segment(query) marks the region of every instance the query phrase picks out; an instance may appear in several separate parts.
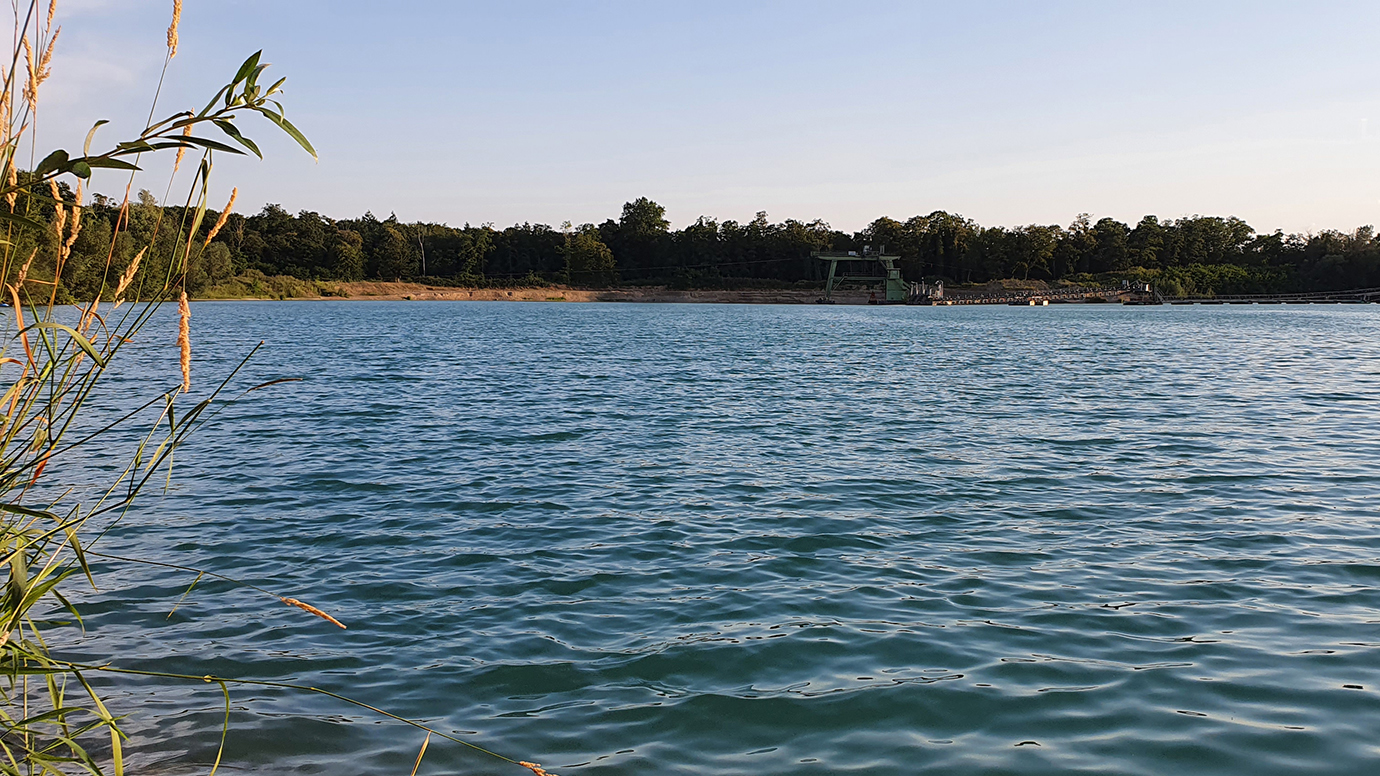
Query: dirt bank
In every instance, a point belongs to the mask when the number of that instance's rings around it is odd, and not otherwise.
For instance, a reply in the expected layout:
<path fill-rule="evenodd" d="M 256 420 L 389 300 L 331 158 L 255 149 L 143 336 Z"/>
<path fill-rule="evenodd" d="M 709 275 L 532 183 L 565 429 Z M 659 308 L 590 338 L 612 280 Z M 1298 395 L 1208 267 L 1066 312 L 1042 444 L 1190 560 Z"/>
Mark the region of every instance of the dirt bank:
<path fill-rule="evenodd" d="M 317 282 L 310 285 L 300 283 L 285 294 L 256 294 L 252 292 L 237 298 L 254 299 L 276 298 L 346 300 L 584 302 L 736 303 L 741 304 L 813 304 L 822 294 L 816 289 L 680 290 L 654 286 L 605 289 L 583 289 L 558 286 L 534 288 L 460 288 L 400 282 Z M 842 304 L 866 304 L 866 294 L 836 294 L 835 298 Z"/>

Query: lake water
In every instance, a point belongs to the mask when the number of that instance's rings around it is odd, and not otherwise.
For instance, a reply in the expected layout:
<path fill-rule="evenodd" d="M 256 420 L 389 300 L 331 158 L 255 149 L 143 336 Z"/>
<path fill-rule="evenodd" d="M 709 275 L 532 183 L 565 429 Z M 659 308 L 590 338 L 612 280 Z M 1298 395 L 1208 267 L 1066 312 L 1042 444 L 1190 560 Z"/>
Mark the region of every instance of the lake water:
<path fill-rule="evenodd" d="M 302 377 L 246 396 L 179 451 L 171 489 L 154 493 L 103 543 L 104 550 L 211 569 L 317 605 L 350 625 L 346 632 L 248 589 L 204 579 L 172 617 L 166 616 L 195 574 L 103 563 L 102 592 L 83 596 L 88 636 L 66 653 L 90 657 L 112 650 L 124 667 L 300 682 L 352 696 L 561 774 L 1066 774 L 1359 774 L 1380 770 L 1380 314 L 1378 306 L 938 308 L 455 303 L 195 303 L 197 393 L 262 339 L 268 342 L 234 385 Z M 226 768 L 264 773 L 407 774 L 423 734 L 326 698 L 264 688 L 235 688 Z M 129 713 L 141 773 L 205 773 L 220 736 L 222 698 L 216 686 L 126 681 L 109 688 L 115 708 Z M 166 315 L 137 342 L 103 400 L 129 402 L 151 372 L 176 382 L 175 325 Z M 419 773 L 526 773 L 518 767 L 434 738 Z"/>

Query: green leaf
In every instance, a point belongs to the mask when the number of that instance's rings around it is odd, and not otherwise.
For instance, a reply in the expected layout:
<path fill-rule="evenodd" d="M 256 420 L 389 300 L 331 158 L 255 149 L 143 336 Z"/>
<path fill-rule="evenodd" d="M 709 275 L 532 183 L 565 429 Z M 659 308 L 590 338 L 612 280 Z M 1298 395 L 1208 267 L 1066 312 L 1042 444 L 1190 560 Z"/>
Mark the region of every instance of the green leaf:
<path fill-rule="evenodd" d="M 24 600 L 29 592 L 29 576 L 28 565 L 23 546 L 18 551 L 10 555 L 10 569 L 9 588 L 16 605 L 22 612 Z"/>
<path fill-rule="evenodd" d="M 138 166 L 126 161 L 107 157 L 100 156 L 96 157 L 85 157 L 78 160 L 93 168 L 102 168 L 135 171 L 142 170 Z"/>
<path fill-rule="evenodd" d="M 223 132 L 252 151 L 258 158 L 263 159 L 262 154 L 255 143 L 242 135 L 234 124 L 228 121 L 217 119 L 213 121 Z"/>
<path fill-rule="evenodd" d="M 20 605 L 26 609 L 31 608 L 41 600 L 68 576 L 76 570 L 69 570 L 43 582 L 26 587 L 26 591 Z"/>
<path fill-rule="evenodd" d="M 0 511 L 8 512 L 32 517 L 47 518 L 58 520 L 56 515 L 48 511 L 32 509 L 15 504 L 10 504 L 0 503 Z"/>
<path fill-rule="evenodd" d="M 166 125 L 175 122 L 174 128 L 179 128 L 188 121 L 180 120 L 193 115 L 190 111 L 183 111 L 172 115 L 155 124 L 148 126 L 140 136 L 142 138 L 148 138 L 157 133 Z"/>
<path fill-rule="evenodd" d="M 233 84 L 221 88 L 206 105 L 201 112 L 196 115 L 199 117 L 203 117 L 210 113 L 211 110 L 226 92 L 232 89 Z"/>
<path fill-rule="evenodd" d="M 266 93 L 266 95 L 271 95 L 278 92 L 287 79 L 285 78 L 281 78 L 270 87 Z"/>
<path fill-rule="evenodd" d="M 84 628 L 85 624 L 78 611 L 60 591 L 54 591 L 53 595 L 62 605 L 67 612 L 72 615 L 78 624 Z M 93 590 L 95 588 L 93 583 Z"/>
<path fill-rule="evenodd" d="M 182 143 L 201 146 L 212 149 L 237 154 L 243 154 L 243 151 L 227 144 L 217 141 L 188 135 L 176 137 L 176 140 Z"/>
<path fill-rule="evenodd" d="M 241 66 L 231 84 L 231 86 L 238 84 L 250 75 L 258 65 L 263 50 L 261 50 L 251 55 Z"/>
<path fill-rule="evenodd" d="M 17 214 L 9 213 L 0 208 L 0 221 L 8 221 L 23 226 L 33 227 L 41 230 L 47 227 L 35 220 Z"/>
<path fill-rule="evenodd" d="M 83 154 L 89 156 L 90 147 L 96 131 L 103 125 L 110 122 L 107 120 L 102 119 L 97 121 L 89 131 L 84 144 Z"/>
<path fill-rule="evenodd" d="M 117 151 L 110 155 L 118 154 L 123 155 L 134 153 L 141 153 L 156 150 L 146 141 L 138 140 L 136 141 L 123 142 L 116 144 Z"/>
<path fill-rule="evenodd" d="M 89 179 L 92 173 L 92 169 L 88 162 L 78 160 L 71 164 L 71 170 L 73 174 L 82 179 Z"/>
<path fill-rule="evenodd" d="M 313 159 L 319 161 L 317 154 L 313 147 L 303 134 L 285 118 L 269 110 L 263 109 L 259 109 L 261 114 L 277 125 L 291 137 L 313 157 Z"/>
<path fill-rule="evenodd" d="M 69 334 L 73 340 L 85 353 L 91 357 L 103 368 L 108 364 L 87 338 L 72 328 L 64 325 L 45 321 L 41 321 L 30 325 L 17 334 L 21 334 L 34 329 L 43 329 L 60 330 Z"/>
<path fill-rule="evenodd" d="M 65 150 L 59 149 L 51 153 L 41 161 L 35 170 L 36 175 L 41 176 L 52 171 L 64 169 L 69 160 L 68 154 Z"/>
<path fill-rule="evenodd" d="M 69 544 L 74 551 L 80 567 L 86 576 L 93 589 L 96 589 L 96 584 L 87 561 L 86 556 L 82 547 L 75 527 L 69 524 L 64 526 L 64 530 L 67 536 Z"/>
<path fill-rule="evenodd" d="M 207 198 L 209 183 L 210 165 L 204 158 L 198 172 L 201 183 L 199 195 L 197 199 L 199 203 L 189 230 L 186 234 L 193 236 L 197 234 L 204 219 L 207 207 Z M 179 271 L 185 271 L 190 256 L 183 254 Z M 171 423 L 173 418 L 172 413 L 171 398 L 169 398 L 169 418 Z M 187 243 L 189 251 L 191 243 Z"/>
<path fill-rule="evenodd" d="M 260 74 L 270 66 L 267 62 L 256 66 L 249 76 L 246 83 L 248 87 L 252 88 L 257 84 L 257 80 Z"/>
<path fill-rule="evenodd" d="M 60 720 L 65 717 L 77 715 L 86 712 L 82 707 L 59 707 L 22 720 L 14 724 L 15 728 L 34 726 L 39 723 L 54 719 Z"/>
<path fill-rule="evenodd" d="M 245 391 L 246 394 L 251 392 L 269 387 L 274 385 L 292 382 L 304 381 L 304 378 L 282 378 L 262 383 L 250 388 Z"/>

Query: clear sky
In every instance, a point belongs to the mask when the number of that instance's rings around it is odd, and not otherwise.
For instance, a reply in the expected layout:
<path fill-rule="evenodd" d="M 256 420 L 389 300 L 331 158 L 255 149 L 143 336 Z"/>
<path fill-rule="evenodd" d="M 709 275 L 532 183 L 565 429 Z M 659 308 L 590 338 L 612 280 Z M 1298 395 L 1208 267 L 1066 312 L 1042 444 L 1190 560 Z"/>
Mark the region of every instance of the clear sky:
<path fill-rule="evenodd" d="M 238 184 L 242 212 L 271 202 L 341 218 L 372 212 L 446 223 L 589 222 L 617 216 L 623 202 L 643 195 L 662 203 L 677 228 L 701 215 L 746 220 L 764 209 L 772 220 L 822 218 L 841 230 L 856 230 L 881 214 L 901 219 L 943 208 L 991 224 L 1068 223 L 1081 211 L 1133 222 L 1143 215 L 1239 215 L 1261 231 L 1345 229 L 1380 220 L 1380 3 L 1371 2 L 842 2 L 679 2 L 186 0 L 179 51 L 163 94 L 163 110 L 200 107 L 247 55 L 262 47 L 278 76 L 288 75 L 287 112 L 321 152 L 316 164 L 262 123 L 249 136 L 263 140 L 268 161 L 219 159 L 216 199 Z M 108 140 L 140 130 L 162 60 L 171 0 L 58 0 L 63 31 L 53 76 L 45 85 L 41 137 L 76 149 L 95 118 L 115 120 L 100 136 Z M 111 176 L 95 187 L 112 194 L 121 186 Z"/>

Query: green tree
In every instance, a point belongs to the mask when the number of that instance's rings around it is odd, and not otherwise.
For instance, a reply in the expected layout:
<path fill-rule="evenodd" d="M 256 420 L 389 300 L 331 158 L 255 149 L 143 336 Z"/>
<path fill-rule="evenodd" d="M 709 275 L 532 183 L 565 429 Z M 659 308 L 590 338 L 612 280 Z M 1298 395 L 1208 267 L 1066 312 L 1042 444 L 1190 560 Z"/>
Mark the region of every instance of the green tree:
<path fill-rule="evenodd" d="M 337 236 L 337 240 L 331 250 L 331 269 L 335 278 L 344 281 L 355 281 L 362 280 L 365 275 L 365 259 L 363 251 L 363 238 L 359 233 L 352 230 L 341 230 Z"/>
<path fill-rule="evenodd" d="M 416 274 L 417 264 L 412 248 L 412 243 L 395 224 L 385 223 L 377 250 L 379 276 L 386 280 L 399 280 L 412 277 Z"/>
<path fill-rule="evenodd" d="M 1161 257 L 1165 247 L 1165 229 L 1154 215 L 1145 215 L 1128 236 L 1127 244 L 1131 265 L 1149 268 L 1157 268 L 1161 266 Z"/>
<path fill-rule="evenodd" d="M 483 277 L 485 261 L 494 248 L 494 230 L 487 227 L 471 227 L 467 224 L 459 234 L 458 247 L 456 254 L 456 267 L 460 276 L 476 281 Z"/>
<path fill-rule="evenodd" d="M 644 275 L 652 274 L 665 263 L 670 242 L 668 234 L 669 224 L 665 217 L 665 208 L 646 197 L 641 197 L 631 202 L 625 203 L 611 244 L 620 266 L 640 271 Z"/>
<path fill-rule="evenodd" d="M 597 228 L 592 225 L 584 225 L 573 233 L 567 235 L 567 242 L 564 250 L 565 260 L 565 274 L 573 284 L 607 284 L 617 280 L 617 269 L 614 255 L 607 245 L 600 239 Z"/>
<path fill-rule="evenodd" d="M 1035 272 L 1038 276 L 1048 276 L 1051 263 L 1057 244 L 1057 236 L 1060 230 L 1057 226 L 1030 225 L 1013 230 L 1009 233 L 1012 241 L 1011 267 L 1014 272 L 1020 272 L 1022 279 L 1029 279 L 1031 273 Z"/>
<path fill-rule="evenodd" d="M 906 223 L 908 230 L 914 234 L 917 243 L 914 261 L 917 266 L 917 276 L 945 277 L 955 280 L 971 280 L 972 269 L 965 260 L 972 240 L 979 228 L 972 220 L 942 211 L 936 211 L 925 217 L 916 216 Z"/>
<path fill-rule="evenodd" d="M 1059 243 L 1055 255 L 1056 274 L 1088 273 L 1105 271 L 1095 266 L 1096 240 L 1088 213 L 1080 213 L 1070 225 L 1061 231 Z"/>
<path fill-rule="evenodd" d="M 1102 218 L 1093 226 L 1093 235 L 1095 242 L 1096 263 L 1105 270 L 1120 271 L 1130 268 L 1130 253 L 1128 243 L 1130 231 L 1127 225 L 1112 218 Z"/>
<path fill-rule="evenodd" d="M 634 201 L 624 204 L 619 224 L 620 229 L 625 235 L 650 238 L 656 238 L 666 233 L 670 225 L 666 219 L 664 207 L 645 197 L 641 197 Z"/>

